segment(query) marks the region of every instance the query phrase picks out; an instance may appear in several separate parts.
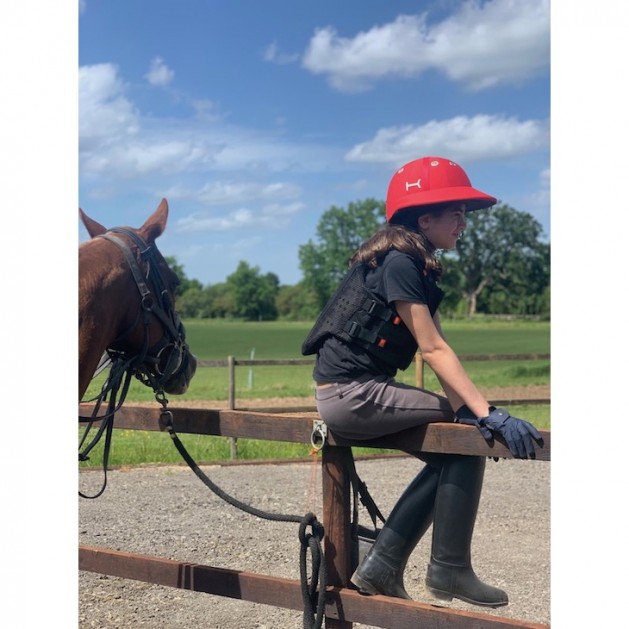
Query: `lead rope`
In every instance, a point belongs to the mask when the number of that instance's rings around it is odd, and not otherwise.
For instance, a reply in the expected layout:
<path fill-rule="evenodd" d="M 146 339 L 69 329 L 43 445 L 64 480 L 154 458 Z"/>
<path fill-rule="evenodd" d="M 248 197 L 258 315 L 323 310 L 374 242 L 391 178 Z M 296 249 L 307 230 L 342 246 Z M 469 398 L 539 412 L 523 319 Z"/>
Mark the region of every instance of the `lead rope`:
<path fill-rule="evenodd" d="M 274 521 L 299 523 L 300 559 L 300 572 L 302 592 L 302 599 L 304 604 L 303 629 L 320 629 L 324 620 L 325 600 L 325 593 L 327 585 L 327 568 L 321 545 L 324 535 L 324 528 L 313 513 L 308 512 L 305 516 L 277 514 L 263 511 L 235 499 L 215 484 L 199 467 L 187 451 L 174 430 L 172 412 L 167 409 L 168 400 L 160 390 L 155 396 L 162 407 L 159 421 L 161 426 L 167 430 L 177 450 L 197 477 L 214 493 L 223 500 L 240 510 L 263 519 Z M 309 548 L 311 556 L 312 578 L 308 580 L 307 567 L 307 552 Z M 312 533 L 305 531 L 310 525 Z"/>

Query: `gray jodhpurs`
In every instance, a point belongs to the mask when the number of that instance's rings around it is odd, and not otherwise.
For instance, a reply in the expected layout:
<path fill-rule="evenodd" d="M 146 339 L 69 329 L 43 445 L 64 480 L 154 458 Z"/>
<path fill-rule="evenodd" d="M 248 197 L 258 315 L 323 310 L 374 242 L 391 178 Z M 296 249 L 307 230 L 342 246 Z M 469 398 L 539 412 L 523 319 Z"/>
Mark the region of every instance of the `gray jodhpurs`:
<path fill-rule="evenodd" d="M 330 385 L 316 388 L 315 395 L 318 412 L 330 430 L 342 437 L 350 439 L 363 440 L 375 438 L 435 421 L 452 421 L 454 417 L 453 411 L 446 397 L 415 387 L 397 382 L 393 378 L 368 376 L 349 383 L 334 383 Z"/>

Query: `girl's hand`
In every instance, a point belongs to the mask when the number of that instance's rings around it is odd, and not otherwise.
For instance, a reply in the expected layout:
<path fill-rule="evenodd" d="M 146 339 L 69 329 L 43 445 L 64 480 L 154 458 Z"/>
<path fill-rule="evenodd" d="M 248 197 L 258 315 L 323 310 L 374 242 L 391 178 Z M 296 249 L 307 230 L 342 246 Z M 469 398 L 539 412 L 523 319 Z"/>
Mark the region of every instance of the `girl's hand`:
<path fill-rule="evenodd" d="M 456 411 L 456 422 L 476 426 L 488 443 L 492 443 L 494 434 L 502 436 L 514 457 L 524 459 L 528 458 L 535 459 L 536 457 L 533 441 L 537 442 L 539 446 L 543 447 L 543 438 L 534 426 L 526 421 L 512 416 L 504 409 L 489 407 L 490 412 L 488 416 L 477 418 L 465 404 Z"/>
<path fill-rule="evenodd" d="M 502 436 L 514 457 L 524 459 L 528 458 L 532 459 L 536 459 L 534 444 L 534 440 L 542 448 L 544 443 L 541 435 L 533 425 L 524 420 L 511 416 L 505 409 L 490 407 L 490 414 L 486 417 L 478 418 L 479 426 L 487 428 L 493 433 Z"/>

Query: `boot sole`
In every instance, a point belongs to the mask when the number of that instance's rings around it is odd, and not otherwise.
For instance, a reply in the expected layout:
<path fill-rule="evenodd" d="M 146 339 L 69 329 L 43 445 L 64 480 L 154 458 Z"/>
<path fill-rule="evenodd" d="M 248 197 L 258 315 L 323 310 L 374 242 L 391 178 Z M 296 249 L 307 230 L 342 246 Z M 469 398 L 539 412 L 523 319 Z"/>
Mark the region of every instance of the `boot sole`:
<path fill-rule="evenodd" d="M 440 590 L 427 586 L 428 591 L 438 600 L 451 601 L 454 597 L 468 603 L 479 606 L 495 608 L 508 605 L 508 600 L 497 602 L 491 602 L 479 601 L 457 594 L 450 592 Z"/>

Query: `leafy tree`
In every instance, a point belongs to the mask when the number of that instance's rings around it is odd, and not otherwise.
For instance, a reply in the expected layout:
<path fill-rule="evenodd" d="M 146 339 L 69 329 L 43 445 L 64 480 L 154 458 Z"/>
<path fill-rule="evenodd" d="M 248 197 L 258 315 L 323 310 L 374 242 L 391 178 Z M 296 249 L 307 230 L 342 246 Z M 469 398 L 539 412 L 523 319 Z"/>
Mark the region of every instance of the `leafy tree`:
<path fill-rule="evenodd" d="M 317 296 L 319 310 L 323 307 L 348 269 L 348 260 L 361 243 L 368 238 L 382 225 L 385 214 L 385 203 L 371 198 L 362 201 L 350 202 L 346 209 L 333 206 L 323 213 L 317 227 L 317 243 L 310 240 L 299 248 L 300 268 L 304 275 L 304 288 L 311 291 Z"/>
<path fill-rule="evenodd" d="M 209 296 L 210 307 L 209 308 L 209 318 L 224 318 L 235 317 L 237 309 L 234 292 L 231 286 L 224 282 L 215 284 L 210 286 L 206 289 Z"/>
<path fill-rule="evenodd" d="M 181 317 L 188 318 L 206 318 L 210 316 L 210 295 L 206 289 L 195 287 L 191 287 L 182 294 L 177 300 L 177 309 Z"/>
<path fill-rule="evenodd" d="M 467 315 L 474 315 L 477 311 L 525 314 L 539 312 L 543 306 L 545 288 L 549 285 L 550 265 L 550 246 L 540 240 L 543 232 L 541 225 L 531 214 L 518 211 L 504 204 L 490 209 L 468 214 L 468 223 L 463 238 L 458 241 L 456 251 L 444 254 L 444 266 L 450 267 L 441 282 L 451 290 L 460 291 L 467 303 Z"/>
<path fill-rule="evenodd" d="M 258 267 L 251 267 L 246 261 L 240 261 L 236 271 L 227 277 L 227 284 L 233 293 L 235 305 L 235 315 L 248 320 L 273 320 L 277 318 L 277 310 L 275 304 L 275 299 L 279 289 L 279 277 L 271 272 L 262 276 Z"/>
<path fill-rule="evenodd" d="M 303 281 L 295 285 L 280 287 L 276 300 L 276 305 L 279 316 L 285 319 L 293 321 L 307 321 L 315 319 L 318 315 L 320 310 L 318 303 L 317 295 L 311 290 L 305 287 Z"/>
<path fill-rule="evenodd" d="M 240 317 L 250 320 L 271 320 L 280 317 L 290 320 L 312 320 L 316 317 L 346 272 L 348 259 L 363 241 L 370 237 L 382 224 L 384 215 L 384 202 L 368 199 L 349 204 L 347 210 L 333 206 L 323 214 L 317 227 L 317 243 L 310 241 L 299 249 L 300 267 L 304 274 L 304 279 L 294 286 L 280 286 L 278 277 L 273 273 L 261 274 L 259 269 L 241 261 L 236 271 L 223 282 L 204 288 L 199 280 L 187 278 L 183 268 L 173 256 L 166 260 L 181 280 L 176 306 L 183 317 Z M 504 204 L 491 209 L 469 214 L 467 228 L 455 251 L 443 253 L 444 271 L 440 284 L 446 293 L 440 309 L 443 314 L 473 314 L 480 312 L 491 314 L 550 315 L 550 244 L 541 241 L 542 227 L 532 216 Z"/>

